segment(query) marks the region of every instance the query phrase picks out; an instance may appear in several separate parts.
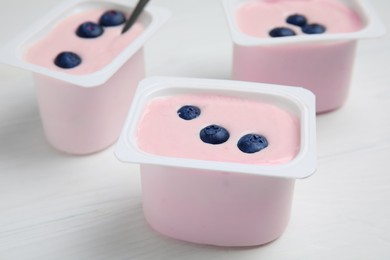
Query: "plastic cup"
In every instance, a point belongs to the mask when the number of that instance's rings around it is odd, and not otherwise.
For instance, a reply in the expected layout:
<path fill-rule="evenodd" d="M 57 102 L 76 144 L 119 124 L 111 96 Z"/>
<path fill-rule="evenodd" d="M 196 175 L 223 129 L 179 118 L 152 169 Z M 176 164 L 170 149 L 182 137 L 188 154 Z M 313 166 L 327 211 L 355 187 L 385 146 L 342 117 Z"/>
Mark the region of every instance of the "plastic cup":
<path fill-rule="evenodd" d="M 103 149 L 116 142 L 131 102 L 135 89 L 139 81 L 143 79 L 145 75 L 143 51 L 143 45 L 163 24 L 169 17 L 169 11 L 152 5 L 147 7 L 139 18 L 144 27 L 144 31 L 135 39 L 110 63 L 97 72 L 81 75 L 75 75 L 53 70 L 30 63 L 24 59 L 23 53 L 29 46 L 41 37 L 49 33 L 53 25 L 68 15 L 98 7 L 103 7 L 121 10 L 127 13 L 131 8 L 126 1 L 110 1 L 74 0 L 63 2 L 22 33 L 7 43 L 1 50 L 1 62 L 32 72 L 35 79 L 39 109 L 44 129 L 47 139 L 52 146 L 61 151 L 72 154 L 89 154 Z"/>
<path fill-rule="evenodd" d="M 115 149 L 116 157 L 123 162 L 140 164 L 144 215 L 151 227 L 160 233 L 172 238 L 196 243 L 223 246 L 249 246 L 265 244 L 279 237 L 286 228 L 290 216 L 295 180 L 308 177 L 315 172 L 316 163 L 315 110 L 314 95 L 307 89 L 257 83 L 221 80 L 158 77 L 142 80 L 138 88 L 131 109 Z M 268 102 L 286 110 L 299 118 L 300 136 L 300 148 L 298 154 L 291 161 L 281 164 L 267 165 L 226 162 L 188 158 L 179 158 L 152 154 L 144 151 L 138 146 L 136 137 L 139 121 L 150 100 L 163 95 L 206 93 L 226 95 L 263 102 Z"/>
<path fill-rule="evenodd" d="M 245 34 L 239 29 L 235 17 L 238 7 L 249 0 L 223 0 L 224 7 L 234 46 L 233 57 L 232 79 L 259 82 L 279 84 L 304 87 L 312 91 L 316 96 L 316 109 L 317 113 L 329 112 L 342 106 L 348 96 L 350 81 L 353 69 L 357 40 L 381 36 L 385 31 L 384 27 L 367 1 L 363 0 L 339 0 L 356 11 L 363 21 L 363 27 L 358 31 L 347 33 L 328 33 L 313 35 L 302 35 L 291 37 L 267 38 L 259 38 Z"/>

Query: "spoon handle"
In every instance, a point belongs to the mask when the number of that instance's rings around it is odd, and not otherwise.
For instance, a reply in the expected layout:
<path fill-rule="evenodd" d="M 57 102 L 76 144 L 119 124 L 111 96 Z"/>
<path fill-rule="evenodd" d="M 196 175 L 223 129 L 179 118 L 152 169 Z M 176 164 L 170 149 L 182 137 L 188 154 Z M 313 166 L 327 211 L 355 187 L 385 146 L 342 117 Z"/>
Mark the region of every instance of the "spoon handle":
<path fill-rule="evenodd" d="M 149 1 L 150 0 L 140 0 L 137 4 L 129 19 L 124 26 L 122 32 L 122 34 L 129 30 L 130 28 L 135 22 L 139 16 L 142 12 L 144 8 Z"/>

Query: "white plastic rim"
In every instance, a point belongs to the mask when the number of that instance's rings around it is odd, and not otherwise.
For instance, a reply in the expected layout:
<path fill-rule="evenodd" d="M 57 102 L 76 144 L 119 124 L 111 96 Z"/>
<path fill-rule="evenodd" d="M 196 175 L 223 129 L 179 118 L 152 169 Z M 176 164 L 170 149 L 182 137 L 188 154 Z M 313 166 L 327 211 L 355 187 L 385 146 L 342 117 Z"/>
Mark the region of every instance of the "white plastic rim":
<path fill-rule="evenodd" d="M 325 41 L 348 40 L 357 40 L 367 38 L 372 38 L 381 36 L 385 34 L 386 30 L 375 11 L 367 0 L 339 0 L 348 6 L 354 9 L 363 20 L 365 25 L 359 30 L 354 32 L 310 35 L 301 35 L 294 37 L 264 38 L 260 38 L 243 33 L 239 28 L 236 22 L 235 16 L 237 7 L 248 1 L 249 0 L 221 0 L 224 8 L 227 21 L 229 26 L 232 39 L 234 43 L 245 46 L 271 45 L 306 42 L 320 42 Z"/>
<path fill-rule="evenodd" d="M 274 177 L 278 177 L 298 179 L 308 177 L 314 173 L 316 169 L 316 159 L 315 98 L 313 93 L 303 88 L 268 84 L 226 80 L 206 79 L 163 77 L 152 77 L 142 80 L 139 84 L 129 113 L 115 148 L 115 154 L 120 161 L 130 163 L 147 164 L 217 171 L 234 172 Z M 300 118 L 301 143 L 301 147 L 300 151 L 296 157 L 288 163 L 275 165 L 267 165 L 245 164 L 229 162 L 224 162 L 160 156 L 144 152 L 137 145 L 135 138 L 136 129 L 144 108 L 150 99 L 162 95 L 184 93 L 206 93 L 226 94 L 250 98 L 259 97 L 269 100 L 273 100 L 280 105 L 284 106 Z"/>
<path fill-rule="evenodd" d="M 5 44 L 0 50 L 0 62 L 36 73 L 51 77 L 59 80 L 77 85 L 81 87 L 91 87 L 98 86 L 104 83 L 134 54 L 141 48 L 150 37 L 154 35 L 159 28 L 167 21 L 170 16 L 170 12 L 166 9 L 149 4 L 141 15 L 139 20 L 144 23 L 145 29 L 142 33 L 109 64 L 97 72 L 81 75 L 73 75 L 59 71 L 53 71 L 47 68 L 27 62 L 23 59 L 22 54 L 23 47 L 31 41 L 35 35 L 47 31 L 50 26 L 78 8 L 85 8 L 104 5 L 109 7 L 116 6 L 128 9 L 134 8 L 129 5 L 129 0 L 67 0 L 59 4 L 35 23 Z"/>

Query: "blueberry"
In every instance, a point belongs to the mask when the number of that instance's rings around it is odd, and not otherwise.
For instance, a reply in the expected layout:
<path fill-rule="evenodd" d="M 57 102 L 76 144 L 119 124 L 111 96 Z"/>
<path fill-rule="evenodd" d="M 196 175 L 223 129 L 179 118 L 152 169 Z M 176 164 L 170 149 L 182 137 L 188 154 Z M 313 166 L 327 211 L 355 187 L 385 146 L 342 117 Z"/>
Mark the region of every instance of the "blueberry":
<path fill-rule="evenodd" d="M 99 22 L 100 25 L 108 27 L 112 26 L 116 26 L 124 23 L 126 19 L 125 16 L 122 12 L 115 10 L 110 10 L 108 11 L 107 11 L 100 17 Z"/>
<path fill-rule="evenodd" d="M 264 136 L 256 134 L 246 134 L 240 138 L 237 144 L 238 148 L 243 152 L 246 153 L 254 153 L 259 151 L 267 147 L 268 146 L 268 142 L 266 138 Z"/>
<path fill-rule="evenodd" d="M 76 33 L 79 37 L 84 38 L 94 38 L 98 37 L 103 34 L 104 30 L 102 26 L 93 22 L 85 22 L 79 26 L 76 31 Z"/>
<path fill-rule="evenodd" d="M 200 114 L 201 112 L 199 108 L 195 106 L 189 105 L 184 105 L 186 106 L 182 106 L 177 112 L 178 116 L 181 118 L 185 120 L 191 120 L 197 118 Z"/>
<path fill-rule="evenodd" d="M 297 34 L 292 30 L 292 29 L 285 27 L 277 27 L 273 29 L 268 34 L 272 37 L 278 37 L 293 36 Z"/>
<path fill-rule="evenodd" d="M 286 20 L 287 23 L 301 27 L 307 24 L 307 20 L 305 16 L 298 14 L 294 14 L 289 16 L 288 16 Z"/>
<path fill-rule="evenodd" d="M 229 139 L 230 135 L 228 131 L 224 128 L 220 126 L 213 124 L 203 128 L 200 132 L 200 137 L 203 142 L 210 144 L 221 144 L 225 142 Z"/>
<path fill-rule="evenodd" d="M 302 27 L 302 31 L 307 34 L 320 34 L 325 32 L 326 30 L 325 26 L 322 25 L 317 23 L 312 23 L 314 24 L 308 24 Z"/>
<path fill-rule="evenodd" d="M 57 66 L 62 68 L 67 69 L 73 68 L 77 66 L 81 63 L 81 59 L 80 56 L 72 52 L 60 52 L 62 53 L 58 54 L 54 61 L 54 62 Z"/>

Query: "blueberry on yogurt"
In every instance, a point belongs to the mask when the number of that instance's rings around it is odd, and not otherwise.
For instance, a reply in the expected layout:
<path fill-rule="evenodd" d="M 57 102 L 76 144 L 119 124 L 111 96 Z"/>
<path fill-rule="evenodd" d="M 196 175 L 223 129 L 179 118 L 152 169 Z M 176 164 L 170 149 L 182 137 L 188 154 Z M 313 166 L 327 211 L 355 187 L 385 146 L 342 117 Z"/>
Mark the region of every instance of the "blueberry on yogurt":
<path fill-rule="evenodd" d="M 96 23 L 92 22 L 84 22 L 77 28 L 76 33 L 79 37 L 84 38 L 94 38 L 98 37 L 103 34 L 104 30 L 102 26 Z"/>
<path fill-rule="evenodd" d="M 293 36 L 297 34 L 291 29 L 286 27 L 275 27 L 277 28 L 273 28 L 269 33 L 270 36 L 273 37 L 280 37 Z"/>
<path fill-rule="evenodd" d="M 306 17 L 300 14 L 292 14 L 286 18 L 286 22 L 289 24 L 295 25 L 301 27 L 305 26 L 307 24 L 307 20 Z"/>
<path fill-rule="evenodd" d="M 200 115 L 201 111 L 198 107 L 191 105 L 184 105 L 186 106 L 182 106 L 177 112 L 178 116 L 183 119 L 186 120 L 191 120 L 196 118 Z"/>
<path fill-rule="evenodd" d="M 257 134 L 246 134 L 240 138 L 237 144 L 237 146 L 242 152 L 247 153 L 255 153 L 260 151 L 268 146 L 268 142 L 266 138 L 264 136 Z"/>
<path fill-rule="evenodd" d="M 229 133 L 224 127 L 213 124 L 203 128 L 200 132 L 200 139 L 204 142 L 206 143 L 215 145 L 216 144 L 221 144 L 225 142 L 229 139 L 230 135 Z"/>
<path fill-rule="evenodd" d="M 124 23 L 126 19 L 124 14 L 122 12 L 115 10 L 110 10 L 108 11 L 107 11 L 101 16 L 99 20 L 99 24 L 103 26 L 108 27 L 120 25 Z"/>
<path fill-rule="evenodd" d="M 326 31 L 326 27 L 320 24 L 316 23 L 311 23 L 313 24 L 308 24 L 302 27 L 302 32 L 306 33 L 307 34 L 321 34 L 325 32 Z"/>
<path fill-rule="evenodd" d="M 70 69 L 76 67 L 81 64 L 81 60 L 80 56 L 75 53 L 67 51 L 63 52 L 61 52 L 61 53 L 57 55 L 54 61 L 55 65 L 56 65 L 61 68 L 68 69 Z"/>

